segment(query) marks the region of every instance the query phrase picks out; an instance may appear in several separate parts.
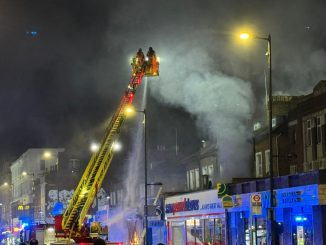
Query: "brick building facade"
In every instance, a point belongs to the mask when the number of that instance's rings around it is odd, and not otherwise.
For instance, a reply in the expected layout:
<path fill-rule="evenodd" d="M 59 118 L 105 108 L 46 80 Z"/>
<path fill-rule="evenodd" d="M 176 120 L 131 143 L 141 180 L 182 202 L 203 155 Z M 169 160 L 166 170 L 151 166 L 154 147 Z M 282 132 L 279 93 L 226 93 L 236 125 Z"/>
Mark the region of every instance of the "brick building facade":
<path fill-rule="evenodd" d="M 274 175 L 278 176 L 326 168 L 326 80 L 322 80 L 313 88 L 313 92 L 304 96 L 273 96 L 273 153 Z M 268 122 L 265 126 L 259 129 L 254 132 L 255 146 L 255 177 L 264 177 L 269 175 L 269 139 Z"/>

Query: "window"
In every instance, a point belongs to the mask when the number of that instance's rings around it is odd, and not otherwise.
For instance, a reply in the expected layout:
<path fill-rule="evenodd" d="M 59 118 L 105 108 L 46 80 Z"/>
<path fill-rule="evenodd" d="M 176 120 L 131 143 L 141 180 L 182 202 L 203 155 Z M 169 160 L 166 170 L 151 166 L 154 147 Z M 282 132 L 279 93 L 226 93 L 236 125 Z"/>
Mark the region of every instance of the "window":
<path fill-rule="evenodd" d="M 186 187 L 187 185 L 187 190 L 190 190 L 190 171 L 187 171 L 187 184 Z"/>
<path fill-rule="evenodd" d="M 111 192 L 110 195 L 110 204 L 111 206 L 115 206 L 116 204 L 116 192 Z"/>
<path fill-rule="evenodd" d="M 257 152 L 255 156 L 256 164 L 256 177 L 262 177 L 263 173 L 262 166 L 262 154 L 260 151 L 258 154 Z"/>
<path fill-rule="evenodd" d="M 40 160 L 40 170 L 43 171 L 45 170 L 45 160 Z"/>
<path fill-rule="evenodd" d="M 80 160 L 78 159 L 70 159 L 69 162 L 70 168 L 74 170 L 78 169 L 80 164 Z"/>
<path fill-rule="evenodd" d="M 272 127 L 275 127 L 277 123 L 277 119 L 276 118 L 272 118 Z"/>
<path fill-rule="evenodd" d="M 208 171 L 209 181 L 213 182 L 212 181 L 214 168 L 213 169 L 213 164 L 212 164 L 208 166 Z"/>
<path fill-rule="evenodd" d="M 307 120 L 306 125 L 306 146 L 311 146 L 312 142 L 312 134 L 311 132 L 312 128 L 312 124 L 311 120 Z"/>
<path fill-rule="evenodd" d="M 123 199 L 123 189 L 119 189 L 121 190 L 117 190 L 117 201 L 116 199 L 117 203 L 121 203 Z"/>
<path fill-rule="evenodd" d="M 265 153 L 265 171 L 266 175 L 269 175 L 270 171 L 270 150 L 266 150 Z"/>
<path fill-rule="evenodd" d="M 57 165 L 51 165 L 50 167 L 50 171 L 53 172 L 57 170 Z"/>
<path fill-rule="evenodd" d="M 199 189 L 200 187 L 200 173 L 199 168 L 195 168 L 197 169 L 193 169 L 189 171 L 189 190 Z"/>
<path fill-rule="evenodd" d="M 199 168 L 196 168 L 195 171 L 195 183 L 196 189 L 199 189 L 200 187 L 200 179 Z"/>
<path fill-rule="evenodd" d="M 317 117 L 317 144 L 321 144 L 322 140 L 322 136 L 321 125 L 321 118 L 319 117 Z"/>
<path fill-rule="evenodd" d="M 194 169 L 192 170 L 190 170 L 190 190 L 193 190 L 195 186 L 195 173 Z"/>
<path fill-rule="evenodd" d="M 294 174 L 297 173 L 297 166 L 295 165 L 290 165 L 290 174 Z"/>
<path fill-rule="evenodd" d="M 165 145 L 157 145 L 157 151 L 161 151 L 162 152 L 166 150 Z"/>
<path fill-rule="evenodd" d="M 208 166 L 203 166 L 202 169 L 202 175 L 207 175 L 208 174 L 207 167 Z"/>

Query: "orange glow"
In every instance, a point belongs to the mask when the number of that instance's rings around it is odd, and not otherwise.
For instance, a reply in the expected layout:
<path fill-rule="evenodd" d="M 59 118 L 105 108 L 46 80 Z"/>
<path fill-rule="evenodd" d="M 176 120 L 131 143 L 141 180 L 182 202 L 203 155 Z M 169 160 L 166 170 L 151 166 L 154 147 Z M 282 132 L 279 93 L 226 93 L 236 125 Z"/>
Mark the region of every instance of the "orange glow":
<path fill-rule="evenodd" d="M 130 245 L 140 245 L 140 240 L 138 235 L 137 232 L 134 232 L 132 239 L 130 242 Z"/>
<path fill-rule="evenodd" d="M 16 232 L 20 232 L 21 229 L 17 227 L 13 227 L 13 231 Z"/>

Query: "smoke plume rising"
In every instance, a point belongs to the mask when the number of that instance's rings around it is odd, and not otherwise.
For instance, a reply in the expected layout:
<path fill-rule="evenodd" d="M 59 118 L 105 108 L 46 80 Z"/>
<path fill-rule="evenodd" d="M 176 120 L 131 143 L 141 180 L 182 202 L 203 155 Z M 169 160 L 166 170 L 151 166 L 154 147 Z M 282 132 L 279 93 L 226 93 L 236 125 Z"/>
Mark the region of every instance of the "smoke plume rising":
<path fill-rule="evenodd" d="M 252 116 L 254 99 L 250 83 L 235 77 L 228 76 L 220 72 L 210 70 L 210 65 L 211 58 L 205 49 L 197 48 L 191 50 L 185 55 L 178 55 L 173 52 L 163 52 L 167 50 L 159 50 L 165 54 L 161 67 L 161 77 L 159 82 L 154 82 L 150 84 L 151 91 L 158 98 L 164 102 L 172 106 L 182 107 L 190 113 L 196 116 L 196 121 L 199 129 L 207 135 L 212 140 L 217 141 L 219 163 L 221 164 L 219 174 L 220 180 L 229 180 L 233 177 L 247 176 L 249 174 L 248 159 L 251 153 L 250 143 L 248 143 L 251 137 L 251 127 L 248 123 Z M 183 43 L 183 47 L 188 46 Z"/>

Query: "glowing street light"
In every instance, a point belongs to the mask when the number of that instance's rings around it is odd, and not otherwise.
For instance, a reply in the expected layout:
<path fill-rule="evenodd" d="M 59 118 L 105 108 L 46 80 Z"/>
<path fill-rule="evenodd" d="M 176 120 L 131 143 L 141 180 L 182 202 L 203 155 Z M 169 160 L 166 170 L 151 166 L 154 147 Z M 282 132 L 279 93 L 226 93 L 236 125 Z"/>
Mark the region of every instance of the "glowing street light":
<path fill-rule="evenodd" d="M 90 147 L 90 151 L 93 153 L 95 153 L 99 151 L 100 145 L 98 143 L 92 142 L 94 143 L 91 143 Z"/>
<path fill-rule="evenodd" d="M 24 171 L 20 174 L 23 176 L 29 176 L 27 175 L 31 176 L 34 176 L 34 173 L 28 173 L 25 171 Z"/>
<path fill-rule="evenodd" d="M 43 154 L 44 158 L 51 158 L 52 156 L 51 152 L 49 151 L 45 151 Z"/>
<path fill-rule="evenodd" d="M 243 40 L 248 39 L 250 38 L 250 34 L 248 33 L 242 33 L 239 35 L 240 39 L 245 39 Z"/>
<path fill-rule="evenodd" d="M 116 141 L 112 144 L 112 146 L 113 150 L 117 152 L 120 151 L 121 151 L 122 147 L 122 144 L 120 142 Z"/>
<path fill-rule="evenodd" d="M 130 115 L 134 113 L 135 111 L 135 109 L 131 106 L 127 106 L 125 109 L 125 113 L 128 115 Z"/>

